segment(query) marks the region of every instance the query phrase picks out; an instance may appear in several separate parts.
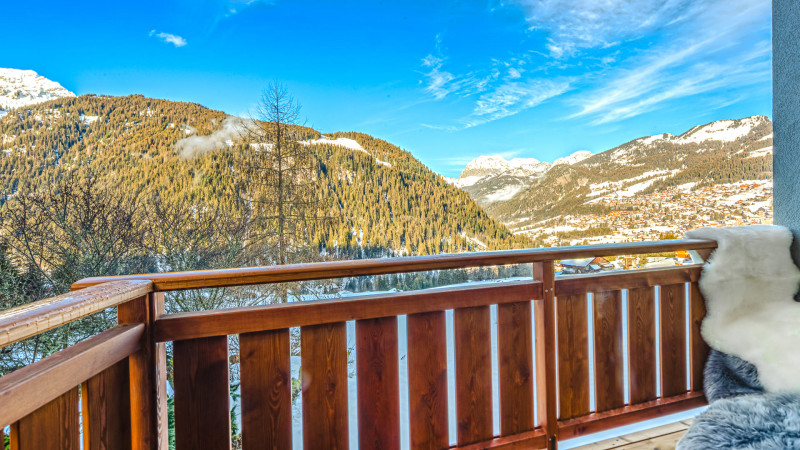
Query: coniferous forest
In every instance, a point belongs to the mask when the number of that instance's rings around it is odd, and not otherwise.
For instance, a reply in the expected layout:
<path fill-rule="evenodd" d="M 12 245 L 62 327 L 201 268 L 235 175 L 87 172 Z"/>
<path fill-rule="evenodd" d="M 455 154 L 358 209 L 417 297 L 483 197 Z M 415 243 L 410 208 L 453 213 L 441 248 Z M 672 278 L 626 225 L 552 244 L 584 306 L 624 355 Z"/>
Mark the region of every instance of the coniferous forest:
<path fill-rule="evenodd" d="M 302 228 L 295 224 L 288 258 L 280 258 L 273 241 L 278 222 L 258 219 L 258 210 L 275 196 L 272 184 L 248 168 L 247 161 L 264 160 L 264 143 L 253 142 L 239 132 L 192 152 L 185 151 L 191 138 L 212 137 L 231 120 L 223 113 L 195 104 L 152 99 L 141 96 L 113 97 L 91 95 L 57 100 L 14 110 L 0 120 L 0 182 L 4 188 L 0 218 L 0 310 L 67 292 L 72 281 L 91 276 L 206 269 L 319 261 L 518 248 L 534 245 L 523 238 L 513 236 L 503 225 L 490 218 L 466 193 L 454 187 L 403 150 L 387 142 L 361 133 L 341 132 L 326 134 L 326 140 L 310 146 L 296 143 L 323 137 L 319 131 L 287 122 L 286 126 L 295 152 L 290 158 L 308 157 L 313 171 L 301 177 L 309 189 L 293 202 L 306 204 Z M 417 289 L 478 279 L 528 274 L 530 268 L 508 267 L 472 271 L 449 271 L 347 279 L 321 283 L 171 293 L 166 307 L 171 312 L 324 297 L 347 291 Z M 2 350 L 0 375 L 62 348 L 113 323 L 112 310 Z M 356 141 L 363 151 L 329 143 L 339 138 Z"/>

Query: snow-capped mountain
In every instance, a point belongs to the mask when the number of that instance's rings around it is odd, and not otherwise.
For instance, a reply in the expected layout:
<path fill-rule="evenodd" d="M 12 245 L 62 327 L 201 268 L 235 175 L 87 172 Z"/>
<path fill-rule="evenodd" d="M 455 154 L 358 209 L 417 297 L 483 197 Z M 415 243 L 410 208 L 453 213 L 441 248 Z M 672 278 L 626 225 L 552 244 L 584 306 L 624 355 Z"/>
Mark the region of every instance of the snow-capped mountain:
<path fill-rule="evenodd" d="M 576 164 L 592 156 L 592 153 L 588 151 L 578 151 L 570 155 L 557 159 L 552 163 L 552 166 L 563 164 L 567 164 L 569 165 Z"/>
<path fill-rule="evenodd" d="M 4 68 L 0 68 L 0 115 L 3 111 L 64 97 L 73 97 L 76 95 L 69 91 L 56 82 L 39 75 L 35 71 Z"/>
<path fill-rule="evenodd" d="M 591 156 L 591 152 L 585 151 L 578 151 L 568 156 L 560 158 L 551 163 L 540 161 L 534 158 L 515 158 L 507 161 L 500 155 L 481 156 L 469 162 L 458 178 L 452 181 L 454 185 L 467 191 L 481 204 L 487 204 L 510 199 L 517 193 L 545 174 L 553 167 L 560 165 L 568 165 L 575 164 Z"/>
<path fill-rule="evenodd" d="M 658 189 L 676 185 L 707 186 L 747 179 L 763 179 L 771 177 L 772 123 L 766 116 L 754 116 L 736 120 L 722 120 L 696 126 L 677 136 L 667 133 L 639 138 L 598 154 L 579 152 L 551 163 L 538 163 L 536 171 L 523 172 L 515 165 L 498 157 L 481 157 L 470 162 L 454 184 L 467 192 L 486 209 L 489 215 L 516 230 L 521 230 L 539 221 L 584 210 L 600 210 L 601 206 L 621 198 L 629 198 Z"/>

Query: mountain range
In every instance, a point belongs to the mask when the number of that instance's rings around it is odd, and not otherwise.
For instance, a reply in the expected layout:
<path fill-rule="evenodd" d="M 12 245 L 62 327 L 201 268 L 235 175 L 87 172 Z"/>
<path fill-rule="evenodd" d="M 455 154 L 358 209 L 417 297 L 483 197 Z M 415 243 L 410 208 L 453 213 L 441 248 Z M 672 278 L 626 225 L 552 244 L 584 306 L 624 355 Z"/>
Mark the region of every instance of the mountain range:
<path fill-rule="evenodd" d="M 609 214 L 621 208 L 619 199 L 637 198 L 679 186 L 695 189 L 747 180 L 771 179 L 772 124 L 766 116 L 754 116 L 735 120 L 721 120 L 694 127 L 677 136 L 666 133 L 642 137 L 595 155 L 584 150 L 548 163 L 530 157 L 507 160 L 499 156 L 482 156 L 468 163 L 457 179 L 447 179 L 434 173 L 407 152 L 387 142 L 362 133 L 350 132 L 323 133 L 309 128 L 303 129 L 303 142 L 322 156 L 320 197 L 336 199 L 338 222 L 326 230 L 315 230 L 315 242 L 324 252 L 335 248 L 353 256 L 431 253 L 450 251 L 508 248 L 543 244 L 542 240 L 529 240 L 557 220 L 589 214 Z M 217 207 L 236 194 L 230 168 L 236 149 L 235 119 L 201 105 L 146 98 L 139 95 L 115 97 L 89 95 L 77 97 L 62 86 L 31 71 L 0 68 L 0 108 L 11 112 L 0 116 L 0 176 L 7 197 L 26 189 L 35 189 L 52 182 L 70 170 L 90 170 L 103 175 L 109 184 L 123 185 L 132 196 L 147 192 Z"/>
<path fill-rule="evenodd" d="M 498 156 L 483 156 L 471 161 L 452 183 L 466 191 L 495 218 L 517 232 L 534 228 L 540 223 L 567 215 L 601 212 L 617 199 L 631 197 L 690 183 L 696 189 L 712 185 L 742 181 L 771 179 L 772 123 L 766 116 L 754 116 L 735 120 L 722 120 L 696 126 L 677 136 L 666 133 L 638 138 L 598 154 L 579 152 L 550 164 L 531 159 L 516 159 L 507 161 Z"/>
<path fill-rule="evenodd" d="M 76 97 L 43 78 L 25 75 L 26 90 L 13 94 L 18 106 L 0 119 L 0 183 L 9 202 L 19 193 L 49 187 L 73 170 L 83 175 L 94 174 L 102 183 L 133 198 L 159 198 L 175 204 L 190 204 L 200 208 L 231 210 L 243 180 L 238 178 L 235 162 L 238 152 L 248 150 L 235 133 L 236 119 L 198 104 L 147 98 L 140 95 L 120 97 L 85 95 Z M 513 248 L 531 245 L 525 237 L 514 237 L 505 226 L 490 218 L 465 192 L 447 183 L 407 152 L 387 142 L 362 133 L 350 132 L 321 133 L 311 128 L 297 127 L 296 136 L 318 156 L 316 196 L 331 208 L 324 212 L 335 220 L 311 227 L 311 242 L 324 254 L 342 257 L 371 257 Z M 0 93 L 20 84 L 16 76 L 0 85 Z M 54 98 L 39 102 L 48 95 Z"/>

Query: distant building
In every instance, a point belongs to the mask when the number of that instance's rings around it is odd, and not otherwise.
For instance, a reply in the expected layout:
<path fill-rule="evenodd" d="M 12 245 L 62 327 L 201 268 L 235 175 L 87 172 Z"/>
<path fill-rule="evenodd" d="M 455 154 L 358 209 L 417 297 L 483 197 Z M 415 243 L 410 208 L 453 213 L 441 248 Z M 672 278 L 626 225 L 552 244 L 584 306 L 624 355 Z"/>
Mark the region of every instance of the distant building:
<path fill-rule="evenodd" d="M 644 268 L 660 268 L 671 267 L 675 266 L 679 264 L 678 258 L 674 257 L 648 257 Z"/>
<path fill-rule="evenodd" d="M 613 270 L 613 265 L 608 260 L 602 257 L 597 257 L 593 258 L 589 258 L 566 260 L 559 261 L 562 268 L 562 273 L 566 275 L 569 274 L 581 274 L 599 272 L 605 270 Z"/>

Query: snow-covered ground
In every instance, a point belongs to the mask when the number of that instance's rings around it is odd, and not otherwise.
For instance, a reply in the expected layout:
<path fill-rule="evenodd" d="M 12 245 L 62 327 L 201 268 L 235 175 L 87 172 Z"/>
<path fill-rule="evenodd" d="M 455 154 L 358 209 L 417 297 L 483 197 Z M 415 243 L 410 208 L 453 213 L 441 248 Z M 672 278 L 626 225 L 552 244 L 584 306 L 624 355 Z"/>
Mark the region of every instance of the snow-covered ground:
<path fill-rule="evenodd" d="M 485 177 L 481 176 L 468 176 L 463 178 L 453 179 L 453 184 L 457 187 L 461 188 L 474 185 L 479 181 Z"/>
<path fill-rule="evenodd" d="M 677 141 L 680 143 L 700 143 L 708 140 L 712 140 L 726 142 L 731 142 L 745 136 L 751 132 L 755 126 L 765 119 L 763 116 L 755 116 L 738 120 L 739 124 L 732 120 L 724 120 L 718 121 L 705 125 L 696 127 L 683 134 Z"/>
<path fill-rule="evenodd" d="M 587 203 L 592 203 L 601 202 L 612 198 L 631 197 L 645 189 L 657 181 L 664 179 L 675 174 L 679 170 L 656 170 L 646 172 L 638 176 L 618 181 L 609 181 L 601 183 L 597 183 L 589 185 L 591 192 L 586 196 L 591 198 L 595 197 Z"/>
<path fill-rule="evenodd" d="M 508 185 L 490 194 L 485 197 L 486 201 L 493 202 L 509 200 L 512 198 L 523 189 L 523 186 L 517 185 Z"/>
<path fill-rule="evenodd" d="M 86 115 L 81 114 L 83 115 L 80 116 L 80 120 L 84 122 L 86 125 L 91 124 L 95 122 L 98 118 L 98 116 Z"/>

